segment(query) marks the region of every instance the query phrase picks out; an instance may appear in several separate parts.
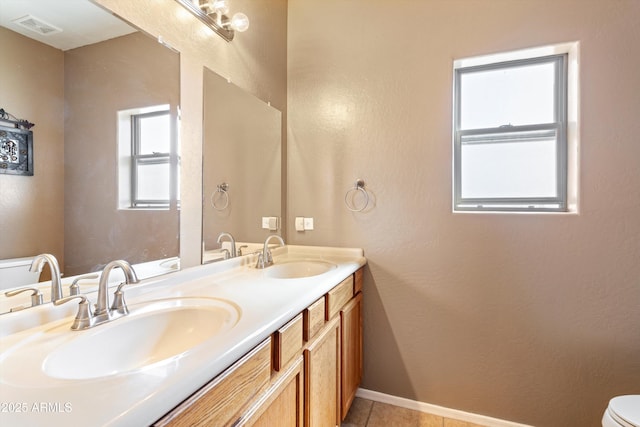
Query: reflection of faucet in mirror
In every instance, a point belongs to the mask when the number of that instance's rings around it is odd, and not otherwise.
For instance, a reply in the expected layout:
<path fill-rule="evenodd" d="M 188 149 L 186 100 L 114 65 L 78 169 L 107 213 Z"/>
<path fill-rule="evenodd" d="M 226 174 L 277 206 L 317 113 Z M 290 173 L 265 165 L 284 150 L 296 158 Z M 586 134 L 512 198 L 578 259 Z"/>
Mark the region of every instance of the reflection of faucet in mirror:
<path fill-rule="evenodd" d="M 139 283 L 139 281 L 133 268 L 127 261 L 121 260 L 116 260 L 108 263 L 104 268 L 101 275 L 98 287 L 98 292 L 96 305 L 94 315 L 97 323 L 109 320 L 113 310 L 109 308 L 108 288 L 109 282 L 109 274 L 113 268 L 120 268 L 123 270 L 125 277 L 125 284 Z M 116 292 L 116 297 L 118 296 L 118 292 L 122 293 L 122 286 L 121 284 Z M 119 296 L 123 306 L 124 302 L 122 295 Z M 123 312 L 127 310 L 121 309 L 116 312 Z M 114 301 L 114 305 L 118 301 Z"/>
<path fill-rule="evenodd" d="M 54 302 L 63 297 L 63 293 L 61 285 L 61 275 L 57 259 L 52 254 L 40 254 L 35 257 L 31 265 L 30 270 L 32 272 L 42 272 L 45 262 L 49 265 L 51 277 L 51 302 Z"/>
<path fill-rule="evenodd" d="M 19 288 L 14 290 L 5 292 L 5 296 L 10 297 L 17 295 L 24 292 L 30 291 L 32 292 L 31 297 L 31 307 L 34 307 L 43 304 L 43 296 L 39 289 L 32 287 L 25 287 Z M 20 307 L 11 308 L 10 311 L 18 311 L 24 308 L 23 306 L 18 306 Z"/>
<path fill-rule="evenodd" d="M 217 243 L 220 245 L 224 237 L 227 237 L 230 241 L 231 245 L 230 254 L 231 258 L 235 258 L 237 256 L 236 245 L 234 237 L 229 233 L 225 232 L 223 232 L 218 235 L 217 239 Z"/>
<path fill-rule="evenodd" d="M 180 216 L 177 182 L 180 145 L 178 139 L 180 92 L 180 54 L 123 21 L 118 14 L 112 14 L 104 1 L 60 1 L 52 11 L 44 10 L 41 0 L 20 0 L 5 9 L 6 1 L 0 0 L 0 13 L 3 22 L 0 34 L 0 45 L 25 54 L 12 56 L 12 66 L 2 70 L 4 81 L 18 79 L 25 84 L 2 86 L 2 100 L 19 99 L 30 120 L 36 123 L 41 136 L 45 135 L 51 155 L 44 166 L 38 169 L 39 179 L 21 183 L 21 191 L 34 197 L 3 197 L 0 206 L 3 216 L 9 218 L 30 218 L 30 221 L 0 221 L 0 233 L 3 237 L 3 259 L 32 256 L 44 252 L 56 255 L 66 278 L 96 271 L 113 259 L 126 259 L 134 265 L 179 256 Z M 119 183 L 130 193 L 134 191 L 124 166 L 133 162 L 132 156 L 120 149 L 119 140 L 131 135 L 131 125 L 117 121 L 118 110 L 170 105 L 172 143 L 170 163 L 152 167 L 167 172 L 175 188 L 170 191 L 170 206 L 156 209 L 117 208 L 122 200 Z M 10 20 L 33 14 L 46 21 L 56 22 L 56 14 L 67 14 L 63 36 L 40 36 Z M 33 223 L 48 223 L 47 232 L 26 240 L 22 236 L 35 236 L 29 230 Z M 45 196 L 52 200 L 48 209 L 38 209 L 38 201 Z M 33 57 L 46 61 L 47 66 L 32 66 Z M 92 28 L 87 28 L 85 12 L 91 15 Z M 159 270 L 165 273 L 180 269 L 177 263 L 175 268 Z M 23 293 L 13 299 L 29 301 Z M 98 31 L 99 22 L 106 24 L 105 31 Z M 22 286 L 38 281 L 34 280 L 13 286 Z M 10 309 L 2 305 L 0 315 Z M 144 113 L 137 116 L 145 120 Z"/>
<path fill-rule="evenodd" d="M 260 269 L 267 267 L 273 264 L 273 257 L 268 245 L 271 239 L 275 239 L 278 240 L 281 246 L 285 246 L 285 242 L 281 236 L 274 234 L 267 237 L 264 243 L 263 250 L 259 255 L 256 267 Z"/>

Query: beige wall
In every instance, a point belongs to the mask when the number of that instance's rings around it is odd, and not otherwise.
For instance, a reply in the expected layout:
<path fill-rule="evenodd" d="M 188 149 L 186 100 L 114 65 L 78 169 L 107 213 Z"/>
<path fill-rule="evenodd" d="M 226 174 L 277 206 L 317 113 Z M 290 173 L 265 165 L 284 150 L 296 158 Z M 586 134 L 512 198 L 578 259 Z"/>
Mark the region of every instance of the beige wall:
<path fill-rule="evenodd" d="M 174 118 L 180 101 L 179 82 L 179 55 L 163 46 L 145 34 L 138 32 L 129 35 L 74 49 L 65 52 L 65 100 L 66 106 L 65 129 L 65 253 L 66 275 L 73 275 L 99 270 L 108 262 L 115 259 L 126 259 L 132 264 L 179 255 L 179 213 L 175 205 L 169 210 L 136 210 L 118 209 L 118 128 L 117 111 L 165 104 L 169 104 Z"/>
<path fill-rule="evenodd" d="M 640 3 L 633 0 L 397 1 L 387 10 L 388 2 L 359 0 L 314 2 L 309 0 L 289 0 L 288 50 L 282 49 L 286 39 L 286 1 L 238 2 L 252 20 L 251 29 L 229 44 L 214 36 L 203 35 L 193 17 L 182 15 L 174 0 L 99 0 L 151 34 L 161 34 L 181 52 L 181 86 L 183 162 L 183 208 L 181 214 L 181 255 L 188 266 L 200 261 L 202 69 L 203 64 L 284 111 L 289 102 L 288 219 L 298 215 L 315 216 L 317 230 L 299 235 L 289 226 L 289 242 L 364 247 L 370 261 L 365 282 L 365 388 L 538 426 L 596 426 L 610 396 L 638 391 L 640 380 L 640 278 L 640 175 L 637 113 L 640 109 L 637 46 L 639 35 L 633 26 L 638 19 Z M 454 58 L 573 40 L 582 42 L 580 215 L 480 215 L 451 213 L 451 63 Z M 351 214 L 343 205 L 344 193 L 358 176 L 365 179 L 375 202 L 367 213 Z M 285 91 L 288 53 L 288 101 Z"/>
<path fill-rule="evenodd" d="M 28 120 L 36 124 L 32 129 L 34 137 L 34 176 L 25 176 L 0 174 L 0 259 L 29 256 L 45 252 L 54 254 L 63 266 L 64 218 L 62 201 L 64 196 L 64 170 L 60 167 L 64 159 L 64 93 L 63 56 L 62 52 L 0 27 L 0 48 L 3 58 L 0 64 L 0 107 L 19 118 Z"/>
<path fill-rule="evenodd" d="M 433 0 L 429 1 L 289 0 L 288 42 L 289 176 L 288 203 L 289 219 L 298 215 L 315 216 L 315 232 L 296 233 L 288 221 L 290 243 L 363 247 L 370 263 L 365 282 L 365 369 L 363 387 L 416 400 L 538 426 L 597 426 L 611 396 L 640 392 L 640 148 L 638 143 L 640 102 L 640 3 L 636 0 Z M 581 70 L 580 215 L 452 214 L 451 194 L 452 59 L 570 41 L 580 41 Z M 376 204 L 365 213 L 350 213 L 343 204 L 344 193 L 358 177 L 364 179 Z"/>

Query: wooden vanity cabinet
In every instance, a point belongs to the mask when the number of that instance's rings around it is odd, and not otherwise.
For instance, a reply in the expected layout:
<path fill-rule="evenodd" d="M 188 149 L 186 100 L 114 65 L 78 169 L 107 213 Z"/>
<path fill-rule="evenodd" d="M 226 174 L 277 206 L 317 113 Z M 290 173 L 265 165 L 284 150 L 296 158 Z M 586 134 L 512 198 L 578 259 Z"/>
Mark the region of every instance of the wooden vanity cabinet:
<path fill-rule="evenodd" d="M 310 321 L 305 322 L 305 338 L 309 342 L 305 347 L 305 391 L 305 422 L 307 427 L 319 426 L 323 427 L 337 425 L 345 418 L 353 401 L 362 377 L 363 361 L 362 298 L 363 268 L 344 280 L 325 295 L 325 318 L 327 322 L 322 332 L 314 336 L 311 328 L 314 323 Z M 312 310 L 319 304 L 319 300 L 307 309 L 305 318 L 313 319 Z M 310 330 L 306 328 L 308 323 Z"/>
<path fill-rule="evenodd" d="M 274 333 L 265 341 L 153 425 L 159 427 L 200 426 L 321 427 L 339 426 L 349 410 L 362 376 L 362 268 L 343 281 Z"/>
<path fill-rule="evenodd" d="M 240 420 L 233 425 L 260 427 L 302 427 L 304 423 L 304 382 L 303 359 L 301 354 L 285 368 L 274 379 L 270 388 L 254 403 L 250 407 Z"/>
<path fill-rule="evenodd" d="M 363 358 L 362 323 L 362 294 L 358 293 L 351 301 L 344 306 L 340 313 L 341 353 L 341 421 L 345 418 L 354 398 L 362 378 Z"/>
<path fill-rule="evenodd" d="M 154 424 L 157 427 L 169 426 L 173 427 L 190 426 L 223 426 L 230 425 L 239 415 L 247 403 L 267 388 L 271 375 L 271 341 L 267 339 L 224 372 L 195 393 L 185 401 Z"/>
<path fill-rule="evenodd" d="M 340 323 L 338 317 L 328 322 L 322 330 L 305 346 L 304 355 L 305 379 L 305 427 L 328 427 L 340 425 Z"/>

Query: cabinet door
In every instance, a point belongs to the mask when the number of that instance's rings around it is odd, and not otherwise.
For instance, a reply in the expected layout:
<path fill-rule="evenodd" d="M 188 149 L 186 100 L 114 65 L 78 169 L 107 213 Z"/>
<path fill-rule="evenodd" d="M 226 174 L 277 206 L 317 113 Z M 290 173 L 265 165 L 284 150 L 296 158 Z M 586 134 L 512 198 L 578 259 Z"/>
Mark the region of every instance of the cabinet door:
<path fill-rule="evenodd" d="M 340 328 L 339 317 L 336 317 L 325 325 L 324 329 L 308 345 L 304 351 L 305 377 L 305 427 L 323 427 L 338 426 L 340 422 Z"/>
<path fill-rule="evenodd" d="M 277 376 L 272 385 L 262 398 L 257 402 L 253 406 L 237 425 L 242 426 L 265 427 L 303 427 L 303 390 L 303 357 L 301 353 L 288 367 Z"/>
<path fill-rule="evenodd" d="M 362 294 L 358 293 L 351 301 L 344 306 L 340 313 L 341 325 L 341 343 L 342 347 L 341 358 L 341 419 L 345 418 L 354 398 L 362 377 L 362 368 L 363 364 L 362 359 L 363 352 L 362 329 Z"/>

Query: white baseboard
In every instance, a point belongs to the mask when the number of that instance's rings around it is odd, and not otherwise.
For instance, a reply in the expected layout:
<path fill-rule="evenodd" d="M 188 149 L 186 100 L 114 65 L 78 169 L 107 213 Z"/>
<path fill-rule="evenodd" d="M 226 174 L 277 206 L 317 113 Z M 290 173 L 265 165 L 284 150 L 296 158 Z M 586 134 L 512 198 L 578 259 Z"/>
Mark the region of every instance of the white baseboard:
<path fill-rule="evenodd" d="M 396 406 L 427 413 L 448 418 L 469 422 L 492 427 L 533 427 L 527 425 L 467 412 L 399 397 L 382 393 L 375 391 L 359 388 L 355 396 L 374 401 L 389 404 Z"/>

